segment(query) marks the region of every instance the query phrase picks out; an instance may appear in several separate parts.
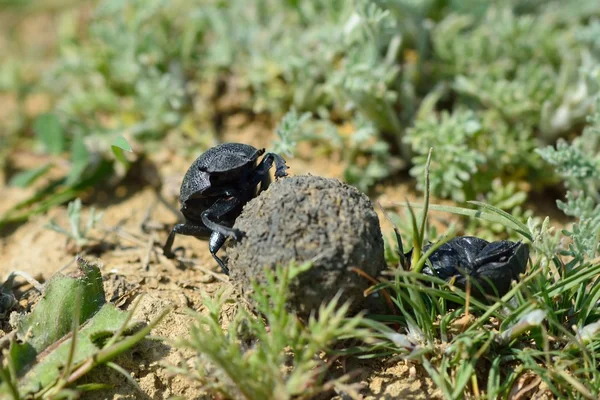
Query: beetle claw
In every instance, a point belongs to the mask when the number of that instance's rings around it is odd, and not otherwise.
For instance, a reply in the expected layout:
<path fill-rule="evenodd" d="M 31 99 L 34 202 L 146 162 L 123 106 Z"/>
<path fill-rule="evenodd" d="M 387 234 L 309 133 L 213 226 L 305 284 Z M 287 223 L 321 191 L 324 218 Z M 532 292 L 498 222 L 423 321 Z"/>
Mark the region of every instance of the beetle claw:
<path fill-rule="evenodd" d="M 243 240 L 242 239 L 245 235 L 245 233 L 237 229 L 234 229 L 233 232 L 233 236 L 234 240 L 239 241 Z"/>
<path fill-rule="evenodd" d="M 176 257 L 176 256 L 172 251 L 168 251 L 164 250 L 163 253 L 168 259 L 175 259 Z"/>
<path fill-rule="evenodd" d="M 281 178 L 289 176 L 288 175 L 286 170 L 290 168 L 288 166 L 284 164 L 283 166 L 277 168 L 275 172 L 275 178 L 277 179 Z"/>
<path fill-rule="evenodd" d="M 176 253 L 182 252 L 181 258 L 182 257 L 185 255 L 185 248 L 183 247 L 178 247 L 172 250 L 163 249 L 163 253 L 167 258 L 172 259 L 178 258 Z"/>

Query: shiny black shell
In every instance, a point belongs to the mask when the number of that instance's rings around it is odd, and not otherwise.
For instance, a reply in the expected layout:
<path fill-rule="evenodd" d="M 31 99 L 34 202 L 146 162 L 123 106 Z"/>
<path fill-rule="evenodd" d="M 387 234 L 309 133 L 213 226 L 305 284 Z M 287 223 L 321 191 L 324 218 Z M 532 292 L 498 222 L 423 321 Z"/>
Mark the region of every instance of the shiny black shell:
<path fill-rule="evenodd" d="M 229 185 L 233 185 L 247 178 L 249 174 L 257 164 L 258 157 L 264 153 L 265 149 L 257 149 L 249 145 L 238 143 L 224 143 L 209 149 L 198 157 L 192 164 L 186 173 L 184 177 L 180 191 L 180 202 L 183 206 L 189 199 L 207 197 L 220 188 L 225 188 Z"/>
<path fill-rule="evenodd" d="M 455 277 L 454 284 L 464 290 L 468 279 L 472 280 L 472 293 L 477 297 L 485 297 L 485 295 L 502 296 L 510 290 L 512 280 L 518 280 L 520 274 L 525 272 L 529 254 L 529 248 L 525 243 L 508 241 L 507 240 L 491 242 L 475 237 L 467 236 L 454 238 L 442 245 L 429 257 L 432 267 L 427 266 L 423 268 L 422 273 L 429 275 L 436 276 L 447 281 Z M 431 245 L 426 245 L 422 251 L 427 251 Z"/>

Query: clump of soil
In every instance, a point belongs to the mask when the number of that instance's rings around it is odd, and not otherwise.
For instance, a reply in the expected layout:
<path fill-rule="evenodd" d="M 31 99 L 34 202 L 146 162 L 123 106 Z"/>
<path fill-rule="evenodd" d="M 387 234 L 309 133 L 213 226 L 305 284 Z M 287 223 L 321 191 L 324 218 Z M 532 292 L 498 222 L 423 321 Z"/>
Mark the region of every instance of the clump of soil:
<path fill-rule="evenodd" d="M 246 234 L 241 241 L 233 243 L 227 250 L 230 277 L 244 295 L 251 292 L 251 280 L 264 281 L 264 268 L 312 261 L 312 268 L 299 276 L 290 289 L 288 306 L 304 317 L 337 294 L 342 290 L 342 302 L 352 299 L 352 311 L 359 310 L 364 301 L 363 291 L 370 286 L 370 282 L 350 269 L 355 266 L 375 278 L 385 267 L 383 241 L 378 218 L 368 197 L 353 187 L 334 179 L 307 175 L 281 179 L 273 183 L 269 188 L 247 204 L 233 226 Z"/>

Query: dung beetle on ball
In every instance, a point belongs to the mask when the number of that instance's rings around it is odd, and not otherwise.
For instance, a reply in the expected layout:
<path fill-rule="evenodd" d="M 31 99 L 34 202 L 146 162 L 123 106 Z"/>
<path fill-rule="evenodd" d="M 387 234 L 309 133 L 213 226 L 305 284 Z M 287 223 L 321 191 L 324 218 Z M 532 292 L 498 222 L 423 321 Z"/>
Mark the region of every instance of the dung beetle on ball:
<path fill-rule="evenodd" d="M 491 242 L 475 237 L 466 236 L 454 238 L 443 244 L 430 255 L 429 259 L 432 267 L 427 266 L 423 268 L 422 273 L 432 276 L 436 276 L 447 281 L 455 277 L 455 286 L 465 290 L 467 279 L 471 279 L 473 283 L 472 295 L 483 299 L 487 295 L 495 295 L 502 296 L 509 291 L 512 280 L 519 280 L 519 274 L 524 273 L 528 261 L 529 249 L 525 243 L 508 241 L 507 240 Z M 407 260 L 411 259 L 412 250 L 406 256 Z M 432 246 L 428 245 L 423 248 L 424 253 Z"/>
<path fill-rule="evenodd" d="M 287 176 L 285 159 L 275 153 L 265 153 L 265 149 L 257 149 L 249 145 L 237 143 L 225 143 L 211 148 L 198 157 L 185 174 L 180 191 L 181 211 L 185 218 L 185 222 L 174 226 L 163 248 L 165 255 L 169 258 L 176 257 L 171 249 L 176 234 L 188 235 L 204 240 L 209 239 L 209 250 L 225 274 L 230 273 L 223 262 L 216 254 L 229 236 L 239 241 L 243 235 L 241 231 L 232 228 L 244 205 L 261 191 L 266 189 L 271 182 L 269 171 L 275 161 L 275 178 Z M 258 163 L 258 158 L 264 154 L 262 160 Z"/>

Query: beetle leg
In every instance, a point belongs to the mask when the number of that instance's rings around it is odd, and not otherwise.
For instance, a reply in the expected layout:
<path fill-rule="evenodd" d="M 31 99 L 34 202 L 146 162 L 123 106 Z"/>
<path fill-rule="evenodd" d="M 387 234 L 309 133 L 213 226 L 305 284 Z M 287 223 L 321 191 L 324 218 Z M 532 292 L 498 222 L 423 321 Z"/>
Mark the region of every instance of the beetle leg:
<path fill-rule="evenodd" d="M 263 191 L 267 189 L 271 182 L 271 178 L 269 173 L 269 169 L 270 169 L 272 165 L 272 161 L 268 163 L 260 163 L 252 172 L 252 176 L 248 179 L 246 187 L 256 187 L 260 182 L 260 188 L 259 192 Z"/>
<path fill-rule="evenodd" d="M 262 177 L 260 183 L 260 188 L 259 192 L 261 192 L 267 189 L 271 183 L 272 182 L 270 174 L 266 171 L 263 172 L 265 173 L 260 174 Z"/>
<path fill-rule="evenodd" d="M 206 227 L 212 231 L 217 232 L 227 237 L 232 237 L 238 241 L 242 239 L 242 232 L 238 230 L 220 224 L 214 221 L 213 218 L 218 220 L 239 205 L 240 203 L 239 199 L 235 197 L 231 197 L 227 199 L 220 199 L 217 201 L 208 209 L 201 214 L 201 218 Z"/>
<path fill-rule="evenodd" d="M 211 231 L 205 227 L 199 225 L 195 225 L 188 223 L 184 224 L 176 224 L 171 231 L 163 248 L 164 255 L 168 258 L 175 258 L 175 254 L 171 251 L 174 240 L 176 234 L 180 234 L 189 236 L 193 236 L 201 239 L 206 237 L 210 235 Z"/>
<path fill-rule="evenodd" d="M 216 254 L 221 247 L 222 247 L 226 240 L 226 236 L 218 232 L 213 232 L 210 237 L 209 244 L 209 248 L 210 252 L 213 257 L 217 262 L 221 268 L 224 274 L 229 275 L 229 270 L 224 263 Z"/>
<path fill-rule="evenodd" d="M 279 155 L 275 153 L 266 153 L 258 167 L 262 167 L 266 170 L 270 169 L 274 160 L 276 168 L 275 173 L 275 177 L 278 178 L 288 176 L 286 171 L 289 167 L 286 165 L 286 161 Z"/>

